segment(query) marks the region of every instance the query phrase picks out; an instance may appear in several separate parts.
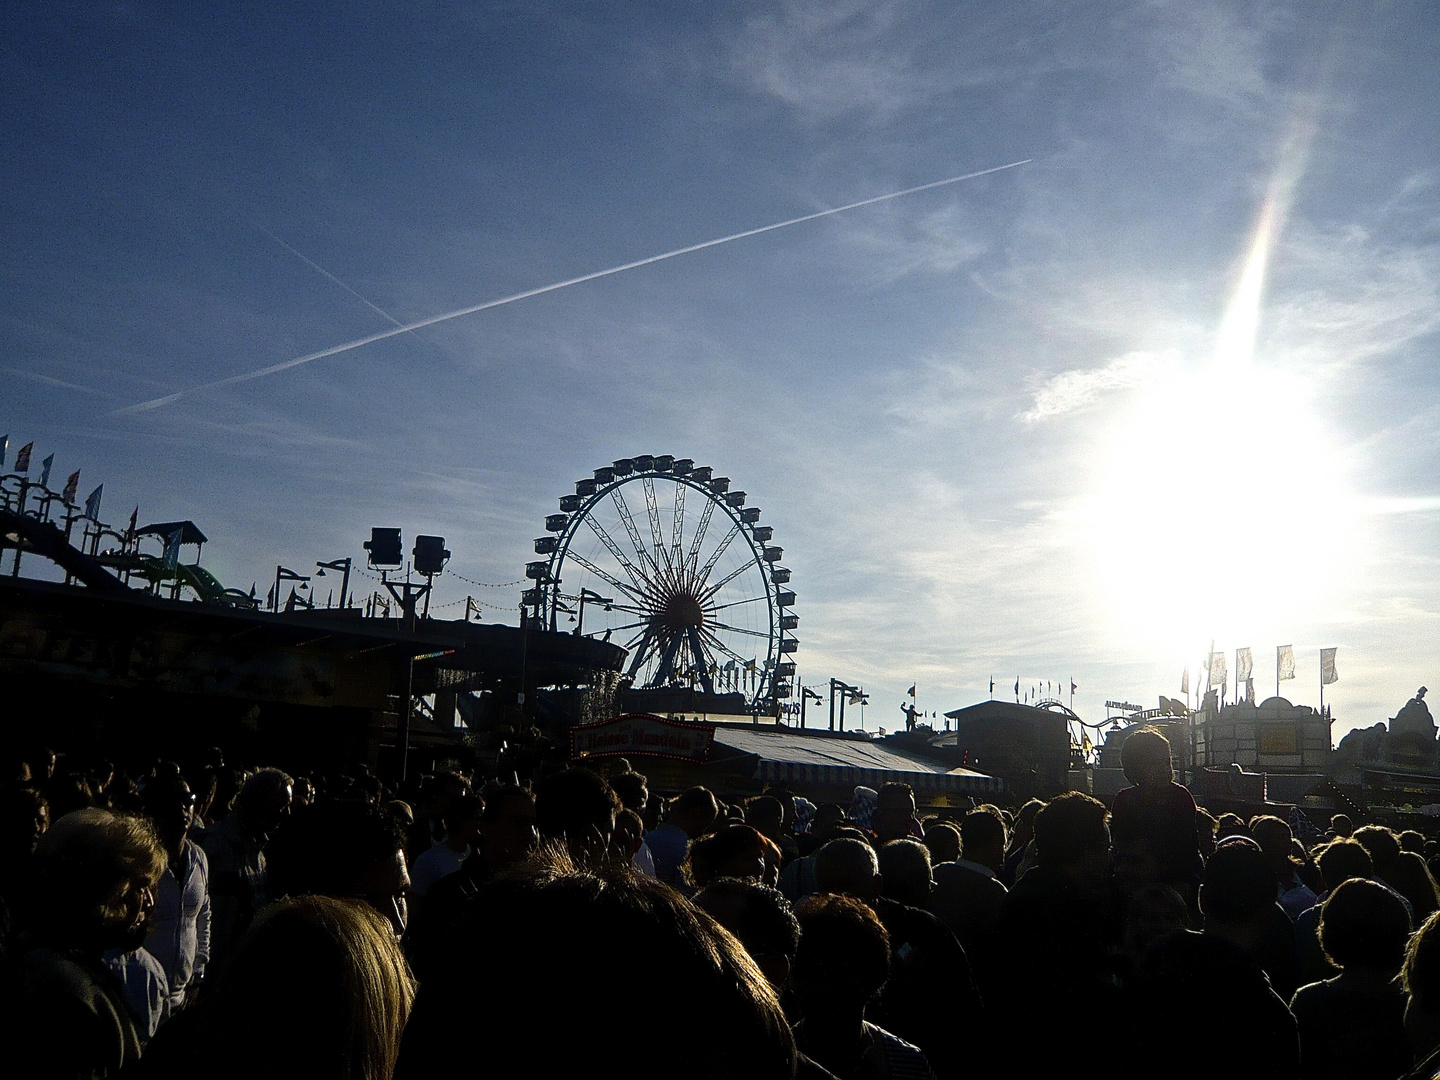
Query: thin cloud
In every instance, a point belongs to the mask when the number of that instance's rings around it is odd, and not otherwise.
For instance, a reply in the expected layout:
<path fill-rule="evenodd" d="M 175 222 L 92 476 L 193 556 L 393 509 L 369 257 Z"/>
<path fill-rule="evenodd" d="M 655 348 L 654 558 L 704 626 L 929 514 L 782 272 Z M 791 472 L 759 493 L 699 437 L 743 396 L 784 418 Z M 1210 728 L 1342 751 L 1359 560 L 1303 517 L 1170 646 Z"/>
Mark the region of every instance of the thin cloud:
<path fill-rule="evenodd" d="M 1149 380 L 1162 365 L 1173 362 L 1177 354 L 1172 350 L 1160 353 L 1140 351 L 1127 353 L 1097 368 L 1067 370 L 1048 379 L 1035 394 L 1033 404 L 1020 418 L 1029 424 L 1033 424 L 1089 407 L 1107 392 L 1133 388 Z"/>

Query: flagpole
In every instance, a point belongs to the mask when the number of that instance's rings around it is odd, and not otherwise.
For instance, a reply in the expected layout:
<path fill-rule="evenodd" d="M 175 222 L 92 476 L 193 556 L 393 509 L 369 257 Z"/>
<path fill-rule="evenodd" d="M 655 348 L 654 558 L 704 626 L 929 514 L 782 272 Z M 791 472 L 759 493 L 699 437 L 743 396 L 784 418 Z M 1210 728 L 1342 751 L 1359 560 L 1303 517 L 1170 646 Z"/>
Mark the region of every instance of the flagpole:
<path fill-rule="evenodd" d="M 1323 718 L 1324 712 L 1324 676 L 1323 651 L 1319 654 L 1320 658 L 1320 683 L 1319 688 L 1320 714 Z"/>

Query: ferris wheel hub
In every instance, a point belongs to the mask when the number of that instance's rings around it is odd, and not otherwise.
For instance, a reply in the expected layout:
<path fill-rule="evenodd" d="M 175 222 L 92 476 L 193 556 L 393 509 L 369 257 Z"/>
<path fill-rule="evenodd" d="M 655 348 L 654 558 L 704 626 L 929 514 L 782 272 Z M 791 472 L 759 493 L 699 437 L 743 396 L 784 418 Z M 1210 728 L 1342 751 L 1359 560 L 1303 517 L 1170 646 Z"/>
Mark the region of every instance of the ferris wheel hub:
<path fill-rule="evenodd" d="M 698 628 L 704 626 L 704 614 L 699 599 L 688 591 L 681 591 L 670 594 L 665 600 L 657 621 L 664 628 L 673 632 L 681 632 L 693 627 Z"/>

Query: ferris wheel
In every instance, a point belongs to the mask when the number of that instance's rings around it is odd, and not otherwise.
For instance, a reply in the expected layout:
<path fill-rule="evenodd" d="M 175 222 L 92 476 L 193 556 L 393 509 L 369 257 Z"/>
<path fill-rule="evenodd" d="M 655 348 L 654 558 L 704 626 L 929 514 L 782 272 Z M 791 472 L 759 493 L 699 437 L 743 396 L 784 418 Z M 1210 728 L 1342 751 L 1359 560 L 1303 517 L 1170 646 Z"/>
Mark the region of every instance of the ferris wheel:
<path fill-rule="evenodd" d="M 559 512 L 545 517 L 546 535 L 534 540 L 535 554 L 547 557 L 526 565 L 526 575 L 534 584 L 523 594 L 524 605 L 542 625 L 608 640 L 627 649 L 626 675 L 637 688 L 686 687 L 709 694 L 742 694 L 751 712 L 769 712 L 792 693 L 797 620 L 789 570 L 779 564 L 784 550 L 772 543 L 773 528 L 759 524 L 760 509 L 746 504 L 747 494 L 690 459 L 644 455 L 616 461 L 575 484 L 575 493 L 559 498 Z"/>

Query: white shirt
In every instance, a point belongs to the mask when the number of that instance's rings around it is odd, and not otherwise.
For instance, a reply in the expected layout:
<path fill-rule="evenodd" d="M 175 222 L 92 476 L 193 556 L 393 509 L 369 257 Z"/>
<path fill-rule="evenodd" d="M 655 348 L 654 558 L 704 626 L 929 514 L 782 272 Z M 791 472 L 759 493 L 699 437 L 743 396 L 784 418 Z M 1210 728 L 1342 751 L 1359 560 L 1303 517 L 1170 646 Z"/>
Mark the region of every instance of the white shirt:
<path fill-rule="evenodd" d="M 463 852 L 456 852 L 442 840 L 418 857 L 410 871 L 411 885 L 412 891 L 418 896 L 423 897 L 436 882 L 460 870 L 462 864 L 472 851 L 471 847 L 467 845 Z"/>

